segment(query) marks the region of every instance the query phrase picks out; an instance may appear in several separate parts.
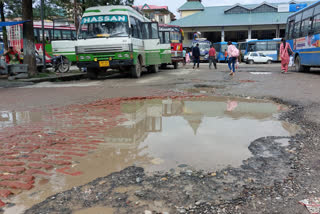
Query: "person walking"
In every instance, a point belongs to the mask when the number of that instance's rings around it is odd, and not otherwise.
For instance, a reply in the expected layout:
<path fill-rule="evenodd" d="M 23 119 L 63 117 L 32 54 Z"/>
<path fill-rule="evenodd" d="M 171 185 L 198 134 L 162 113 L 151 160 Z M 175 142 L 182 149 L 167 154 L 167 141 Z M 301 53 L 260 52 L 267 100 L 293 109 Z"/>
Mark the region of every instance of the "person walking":
<path fill-rule="evenodd" d="M 200 53 L 199 44 L 197 43 L 196 47 L 193 47 L 192 52 L 193 59 L 194 63 L 193 70 L 195 67 L 197 63 L 197 68 L 199 68 L 200 58 Z"/>
<path fill-rule="evenodd" d="M 182 52 L 183 58 L 183 65 L 187 64 L 186 63 L 186 51 L 184 48 Z"/>
<path fill-rule="evenodd" d="M 225 62 L 227 62 L 228 58 L 228 52 L 226 48 L 224 54 L 225 58 Z"/>
<path fill-rule="evenodd" d="M 293 53 L 293 52 L 290 46 L 283 37 L 281 40 L 281 42 L 282 42 L 280 46 L 280 50 L 281 64 L 281 73 L 287 73 L 288 71 L 288 67 L 290 59 L 290 57 Z"/>
<path fill-rule="evenodd" d="M 228 66 L 230 70 L 230 75 L 233 76 L 235 72 L 235 64 L 237 59 L 239 55 L 239 50 L 233 45 L 231 41 L 229 41 L 228 44 L 228 55 L 229 57 Z M 232 63 L 232 68 L 231 66 Z"/>
<path fill-rule="evenodd" d="M 215 69 L 217 69 L 216 62 L 216 51 L 214 47 L 212 45 L 209 51 L 209 68 L 210 70 L 213 62 Z"/>
<path fill-rule="evenodd" d="M 186 63 L 190 64 L 188 63 L 190 63 L 191 53 L 189 49 L 187 49 L 186 59 Z"/>

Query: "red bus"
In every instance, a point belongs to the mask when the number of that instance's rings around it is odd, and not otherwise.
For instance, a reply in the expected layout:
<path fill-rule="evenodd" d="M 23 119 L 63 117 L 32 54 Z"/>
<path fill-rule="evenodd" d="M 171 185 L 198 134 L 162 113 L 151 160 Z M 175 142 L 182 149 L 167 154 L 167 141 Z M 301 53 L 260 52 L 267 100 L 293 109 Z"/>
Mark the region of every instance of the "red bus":
<path fill-rule="evenodd" d="M 76 39 L 76 29 L 74 25 L 65 23 L 58 23 L 58 24 L 53 21 L 45 21 L 44 26 L 44 39 L 42 36 L 42 28 L 41 21 L 34 21 L 34 25 L 35 47 L 36 51 L 42 56 L 43 52 L 43 47 L 42 43 L 43 39 L 45 40 L 46 62 L 50 62 L 53 55 L 52 51 L 51 40 L 69 40 Z M 20 53 L 20 51 L 23 47 L 23 24 L 18 24 L 20 25 L 15 25 L 7 27 L 8 37 L 9 46 L 13 46 L 16 51 Z M 76 61 L 75 55 L 68 60 L 72 61 Z"/>
<path fill-rule="evenodd" d="M 171 57 L 172 63 L 176 69 L 178 67 L 178 63 L 180 62 L 184 62 L 183 55 L 183 43 L 184 33 L 182 29 L 179 26 L 173 25 L 159 24 L 159 28 L 160 40 L 165 40 L 166 35 L 169 34 L 169 38 L 171 45 Z"/>

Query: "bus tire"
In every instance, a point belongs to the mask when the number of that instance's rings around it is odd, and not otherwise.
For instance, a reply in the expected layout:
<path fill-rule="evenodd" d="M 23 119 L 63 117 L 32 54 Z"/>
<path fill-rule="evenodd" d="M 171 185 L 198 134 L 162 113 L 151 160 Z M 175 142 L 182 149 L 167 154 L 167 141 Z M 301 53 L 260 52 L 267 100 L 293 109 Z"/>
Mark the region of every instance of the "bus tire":
<path fill-rule="evenodd" d="M 154 73 L 158 73 L 159 71 L 159 65 L 150 65 L 152 66 L 148 66 L 148 71 Z"/>
<path fill-rule="evenodd" d="M 298 72 L 303 72 L 305 69 L 305 67 L 301 65 L 301 59 L 299 55 L 297 55 L 295 59 L 295 71 Z"/>
<path fill-rule="evenodd" d="M 161 64 L 160 68 L 162 69 L 166 69 L 167 68 L 167 64 Z"/>
<path fill-rule="evenodd" d="M 89 69 L 88 67 L 87 72 L 87 76 L 90 80 L 94 80 L 98 79 L 98 73 L 95 69 L 91 68 Z"/>
<path fill-rule="evenodd" d="M 178 67 L 178 62 L 173 62 L 174 69 L 177 69 Z"/>
<path fill-rule="evenodd" d="M 139 58 L 138 57 L 136 65 L 132 65 L 131 68 L 131 77 L 135 78 L 139 78 L 141 77 L 142 69 L 141 62 Z"/>

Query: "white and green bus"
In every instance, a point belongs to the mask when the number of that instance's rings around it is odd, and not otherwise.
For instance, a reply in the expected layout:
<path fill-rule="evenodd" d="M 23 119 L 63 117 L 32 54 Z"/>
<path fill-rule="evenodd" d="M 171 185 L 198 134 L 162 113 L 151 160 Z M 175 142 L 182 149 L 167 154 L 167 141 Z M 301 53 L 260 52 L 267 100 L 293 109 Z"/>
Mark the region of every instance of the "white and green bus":
<path fill-rule="evenodd" d="M 159 37 L 158 28 L 158 24 L 149 20 L 132 8 L 128 6 L 98 6 L 86 9 L 82 18 L 78 33 L 78 37 L 75 48 L 79 67 L 86 68 L 89 79 L 96 79 L 100 72 L 106 72 L 110 69 L 118 69 L 125 72 L 130 71 L 132 77 L 139 78 L 142 72 L 142 68 L 145 67 L 152 72 L 158 72 L 159 68 L 161 64 L 160 49 L 163 48 L 170 50 L 170 44 L 167 44 L 168 47 L 162 47 Z"/>

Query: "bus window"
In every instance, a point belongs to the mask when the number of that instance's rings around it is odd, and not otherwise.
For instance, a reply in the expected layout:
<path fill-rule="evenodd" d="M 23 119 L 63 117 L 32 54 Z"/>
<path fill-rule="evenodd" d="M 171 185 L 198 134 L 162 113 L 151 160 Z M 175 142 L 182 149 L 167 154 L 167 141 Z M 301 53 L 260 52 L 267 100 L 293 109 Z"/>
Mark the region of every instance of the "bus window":
<path fill-rule="evenodd" d="M 143 23 L 142 26 L 142 31 L 143 39 L 150 39 L 150 33 L 149 24 L 147 23 Z"/>
<path fill-rule="evenodd" d="M 314 14 L 319 14 L 320 12 L 320 4 L 319 4 L 315 7 Z"/>
<path fill-rule="evenodd" d="M 137 38 L 139 38 L 138 27 L 136 21 L 136 19 L 134 17 L 130 16 L 130 24 L 132 32 L 132 37 Z"/>
<path fill-rule="evenodd" d="M 62 39 L 67 40 L 71 40 L 71 31 L 67 30 L 63 30 L 61 31 L 62 33 Z"/>
<path fill-rule="evenodd" d="M 320 14 L 319 14 L 315 16 L 314 15 L 312 30 L 313 28 L 314 33 L 316 33 L 320 32 Z"/>
<path fill-rule="evenodd" d="M 300 30 L 301 22 L 298 22 L 294 24 L 294 30 L 293 34 L 294 38 L 298 38 L 300 35 Z"/>
<path fill-rule="evenodd" d="M 311 8 L 303 12 L 302 19 L 304 19 L 312 17 L 313 15 L 314 8 Z"/>
<path fill-rule="evenodd" d="M 172 40 L 181 41 L 182 40 L 180 32 L 170 32 L 170 39 Z"/>
<path fill-rule="evenodd" d="M 38 29 L 34 28 L 34 33 L 35 43 L 39 43 L 40 39 L 39 37 L 39 33 Z"/>
<path fill-rule="evenodd" d="M 302 36 L 307 36 L 308 34 L 311 30 L 312 21 L 309 17 L 308 19 L 303 20 L 301 26 L 301 32 Z"/>
<path fill-rule="evenodd" d="M 158 39 L 159 37 L 158 28 L 158 24 L 156 23 L 151 23 L 151 27 L 152 33 L 151 31 L 152 36 L 152 39 Z"/>
<path fill-rule="evenodd" d="M 290 40 L 293 36 L 294 28 L 294 21 L 290 21 L 289 24 L 288 29 L 289 27 L 288 32 L 288 37 Z"/>
<path fill-rule="evenodd" d="M 169 43 L 170 45 L 170 33 L 168 32 L 164 32 L 164 43 L 168 44 Z"/>
<path fill-rule="evenodd" d="M 142 29 L 142 24 L 140 20 L 136 19 L 137 26 L 138 32 L 138 38 L 142 39 L 142 30 L 141 27 Z"/>
<path fill-rule="evenodd" d="M 56 40 L 61 40 L 62 38 L 61 34 L 61 30 L 54 30 L 53 33 L 54 31 L 53 35 L 53 39 Z"/>
<path fill-rule="evenodd" d="M 267 50 L 277 50 L 277 42 L 275 41 L 271 41 L 267 43 Z"/>
<path fill-rule="evenodd" d="M 71 33 L 71 39 L 76 39 L 76 31 L 72 30 Z"/>
<path fill-rule="evenodd" d="M 263 51 L 267 50 L 267 42 L 257 42 L 256 45 L 256 51 Z"/>
<path fill-rule="evenodd" d="M 47 43 L 51 42 L 50 41 L 50 34 L 48 29 L 45 29 L 44 32 L 44 41 Z M 41 43 L 42 43 L 43 38 L 42 29 L 39 29 L 39 38 L 40 38 L 38 42 Z"/>
<path fill-rule="evenodd" d="M 164 44 L 164 34 L 163 36 L 164 32 L 159 32 L 159 37 L 161 45 L 162 44 Z"/>

